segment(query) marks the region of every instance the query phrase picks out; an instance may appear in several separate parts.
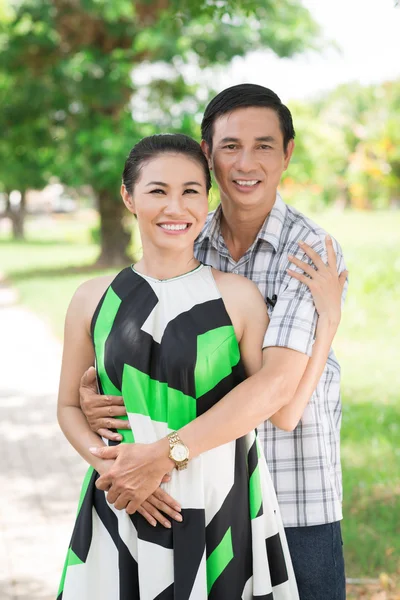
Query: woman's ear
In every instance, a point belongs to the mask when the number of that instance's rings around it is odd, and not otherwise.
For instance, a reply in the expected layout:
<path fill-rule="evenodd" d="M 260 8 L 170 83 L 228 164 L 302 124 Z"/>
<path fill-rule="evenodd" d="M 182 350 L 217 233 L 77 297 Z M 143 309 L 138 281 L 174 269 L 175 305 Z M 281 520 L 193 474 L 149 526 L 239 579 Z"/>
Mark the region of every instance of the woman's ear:
<path fill-rule="evenodd" d="M 134 201 L 133 196 L 129 193 L 124 184 L 122 184 L 120 190 L 121 196 L 125 205 L 130 212 L 134 215 L 136 216 L 135 204 Z"/>

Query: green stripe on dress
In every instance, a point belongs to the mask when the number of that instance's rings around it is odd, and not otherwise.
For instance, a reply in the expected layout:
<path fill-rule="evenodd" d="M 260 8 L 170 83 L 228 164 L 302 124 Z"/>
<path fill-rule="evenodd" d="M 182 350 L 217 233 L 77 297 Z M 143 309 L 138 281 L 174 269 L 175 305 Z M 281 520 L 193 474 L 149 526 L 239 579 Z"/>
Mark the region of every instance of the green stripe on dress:
<path fill-rule="evenodd" d="M 186 395 L 180 391 L 169 387 L 167 383 L 161 382 L 154 380 L 144 373 L 129 365 L 125 364 L 124 367 L 122 381 L 122 392 L 126 408 L 128 413 L 139 414 L 150 417 L 154 421 L 167 423 L 169 428 L 175 430 L 179 429 L 196 418 L 196 400 L 190 396 Z"/>
<path fill-rule="evenodd" d="M 262 502 L 262 495 L 259 463 L 254 470 L 249 480 L 249 492 L 250 514 L 250 518 L 252 519 L 256 518 L 259 512 Z"/>
<path fill-rule="evenodd" d="M 215 582 L 222 573 L 233 558 L 234 556 L 232 542 L 231 528 L 229 528 L 222 539 L 219 545 L 215 548 L 206 561 L 207 581 L 207 593 L 209 594 L 211 589 Z"/>
<path fill-rule="evenodd" d="M 237 365 L 240 359 L 240 353 L 234 329 L 232 326 L 223 326 L 206 332 L 197 337 L 197 357 L 195 371 L 196 393 L 196 398 L 200 397 L 214 388 L 218 383 L 232 372 L 232 368 Z"/>
<path fill-rule="evenodd" d="M 105 366 L 105 345 L 110 333 L 117 313 L 121 304 L 121 300 L 111 287 L 109 287 L 106 294 L 98 315 L 96 321 L 93 334 L 93 338 L 96 356 L 98 376 L 100 380 L 104 395 L 110 395 L 121 396 L 121 391 L 113 384 L 108 375 Z M 129 430 L 121 429 L 117 429 L 118 433 L 122 435 L 123 442 L 128 443 L 134 442 L 133 433 Z M 127 420 L 128 416 L 120 416 L 115 418 L 123 420 Z"/>

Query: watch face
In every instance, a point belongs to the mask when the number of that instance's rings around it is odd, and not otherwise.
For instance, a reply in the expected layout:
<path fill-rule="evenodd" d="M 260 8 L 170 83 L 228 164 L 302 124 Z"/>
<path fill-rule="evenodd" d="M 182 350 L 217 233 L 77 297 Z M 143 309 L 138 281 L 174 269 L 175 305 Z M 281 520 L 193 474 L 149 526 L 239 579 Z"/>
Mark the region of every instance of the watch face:
<path fill-rule="evenodd" d="M 175 461 L 179 462 L 183 461 L 188 458 L 188 451 L 186 447 L 182 444 L 177 443 L 172 449 L 171 452 L 171 456 Z"/>

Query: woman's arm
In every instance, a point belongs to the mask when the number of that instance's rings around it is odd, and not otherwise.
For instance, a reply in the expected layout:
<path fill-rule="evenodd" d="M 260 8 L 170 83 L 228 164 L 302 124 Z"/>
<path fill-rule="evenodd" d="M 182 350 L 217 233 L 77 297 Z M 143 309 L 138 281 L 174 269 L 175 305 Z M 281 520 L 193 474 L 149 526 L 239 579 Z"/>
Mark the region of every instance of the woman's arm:
<path fill-rule="evenodd" d="M 114 461 L 107 461 L 97 458 L 89 451 L 90 447 L 101 447 L 105 445 L 100 436 L 91 430 L 85 417 L 81 411 L 79 397 L 79 387 L 82 374 L 87 369 L 94 364 L 94 351 L 89 332 L 90 315 L 93 311 L 93 297 L 97 302 L 101 295 L 97 281 L 89 281 L 79 287 L 72 299 L 67 312 L 65 324 L 63 354 L 59 390 L 57 415 L 60 426 L 65 436 L 78 453 L 101 474 L 107 471 Z"/>
<path fill-rule="evenodd" d="M 294 257 L 289 257 L 292 262 L 311 277 L 289 270 L 288 273 L 309 287 L 319 316 L 316 331 L 316 338 L 313 346 L 312 355 L 292 400 L 268 419 L 276 426 L 289 432 L 296 428 L 311 397 L 316 388 L 324 370 L 331 346 L 333 340 L 340 322 L 341 312 L 341 299 L 344 285 L 348 274 L 346 270 L 338 276 L 336 265 L 336 258 L 331 239 L 327 237 L 326 242 L 328 261 L 328 266 L 320 258 L 307 244 L 303 246 L 304 251 L 312 259 L 317 270 Z"/>

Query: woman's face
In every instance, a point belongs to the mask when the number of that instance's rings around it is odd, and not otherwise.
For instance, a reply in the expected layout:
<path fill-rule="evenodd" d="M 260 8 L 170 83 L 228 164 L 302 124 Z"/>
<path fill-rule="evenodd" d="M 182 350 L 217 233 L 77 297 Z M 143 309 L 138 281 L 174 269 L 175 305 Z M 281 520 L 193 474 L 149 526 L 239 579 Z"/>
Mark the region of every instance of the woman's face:
<path fill-rule="evenodd" d="M 157 156 L 142 166 L 139 178 L 135 185 L 131 197 L 127 193 L 124 185 L 122 188 L 122 196 L 129 210 L 135 213 L 137 217 L 142 239 L 144 245 L 149 243 L 159 248 L 182 251 L 193 246 L 193 242 L 202 230 L 208 211 L 208 198 L 204 170 L 197 162 L 181 154 L 168 154 Z"/>

